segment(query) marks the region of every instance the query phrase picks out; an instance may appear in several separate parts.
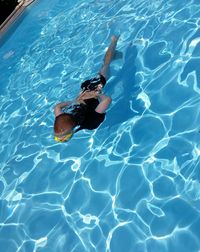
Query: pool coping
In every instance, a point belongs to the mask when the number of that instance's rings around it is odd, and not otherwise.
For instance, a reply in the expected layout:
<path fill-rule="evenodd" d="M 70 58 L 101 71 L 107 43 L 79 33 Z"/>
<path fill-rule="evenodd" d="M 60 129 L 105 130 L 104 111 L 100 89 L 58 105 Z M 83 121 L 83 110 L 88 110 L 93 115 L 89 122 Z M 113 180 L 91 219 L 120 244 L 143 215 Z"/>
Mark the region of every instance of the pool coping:
<path fill-rule="evenodd" d="M 18 18 L 19 18 L 26 8 L 27 7 L 36 0 L 20 0 L 18 5 L 17 5 L 13 11 L 0 26 L 0 39 L 1 39 L 12 25 L 17 19 Z"/>

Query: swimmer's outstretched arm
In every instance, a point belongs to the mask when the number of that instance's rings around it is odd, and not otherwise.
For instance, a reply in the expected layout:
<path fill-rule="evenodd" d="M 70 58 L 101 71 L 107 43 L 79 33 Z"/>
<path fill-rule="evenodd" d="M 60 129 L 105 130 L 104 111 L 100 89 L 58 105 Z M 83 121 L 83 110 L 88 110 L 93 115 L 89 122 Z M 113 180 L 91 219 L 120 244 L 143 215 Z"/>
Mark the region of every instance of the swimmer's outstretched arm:
<path fill-rule="evenodd" d="M 56 117 L 63 113 L 62 109 L 65 107 L 66 107 L 70 106 L 73 102 L 74 101 L 69 101 L 67 102 L 62 102 L 55 105 L 54 110 L 55 117 Z"/>
<path fill-rule="evenodd" d="M 78 97 L 74 100 L 72 101 L 62 102 L 55 105 L 54 110 L 55 117 L 56 117 L 63 113 L 62 109 L 66 107 L 68 107 L 74 103 L 84 103 L 84 99 L 85 100 L 93 98 L 98 98 L 99 96 L 99 92 L 95 91 L 83 91 L 85 92 L 81 92 Z"/>
<path fill-rule="evenodd" d="M 98 98 L 100 103 L 98 105 L 95 110 L 96 112 L 101 113 L 99 114 L 105 113 L 105 112 L 111 103 L 112 101 L 111 97 L 108 96 L 103 94 L 99 94 Z"/>

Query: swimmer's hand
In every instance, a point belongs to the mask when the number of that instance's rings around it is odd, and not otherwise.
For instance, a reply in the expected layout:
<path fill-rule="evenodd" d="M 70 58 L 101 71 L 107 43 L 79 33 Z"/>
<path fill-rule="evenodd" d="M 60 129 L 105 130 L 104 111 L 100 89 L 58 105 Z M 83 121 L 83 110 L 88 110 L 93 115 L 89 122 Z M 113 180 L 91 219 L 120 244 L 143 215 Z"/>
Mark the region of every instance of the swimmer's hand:
<path fill-rule="evenodd" d="M 87 90 L 80 93 L 80 94 L 76 99 L 77 102 L 83 102 L 84 104 L 84 100 L 85 100 L 93 98 L 97 99 L 100 93 L 100 90 L 96 90 L 98 89 L 91 91 Z"/>

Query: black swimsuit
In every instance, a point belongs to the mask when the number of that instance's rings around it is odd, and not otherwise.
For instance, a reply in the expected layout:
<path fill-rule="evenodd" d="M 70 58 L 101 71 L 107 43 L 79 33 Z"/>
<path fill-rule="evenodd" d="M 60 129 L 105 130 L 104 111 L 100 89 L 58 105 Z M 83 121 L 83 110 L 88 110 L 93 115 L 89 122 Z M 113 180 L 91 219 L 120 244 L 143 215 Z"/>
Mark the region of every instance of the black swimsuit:
<path fill-rule="evenodd" d="M 88 129 L 90 130 L 95 129 L 102 123 L 105 118 L 105 113 L 99 113 L 95 111 L 96 107 L 98 106 L 99 102 L 97 99 L 93 98 L 83 101 L 87 104 L 76 104 L 72 105 L 71 110 L 69 106 L 69 109 L 72 111 L 68 112 L 72 115 L 73 119 L 77 122 L 75 123 L 80 126 L 76 131 L 78 131 L 82 129 Z M 87 80 L 81 84 L 81 88 L 83 91 L 87 90 L 91 91 L 96 89 L 95 88 L 100 84 L 104 87 L 106 83 L 106 79 L 102 75 L 98 74 L 97 77 Z"/>
<path fill-rule="evenodd" d="M 92 99 L 85 100 L 86 105 L 85 105 L 87 109 L 86 109 L 84 117 L 84 120 L 81 122 L 80 127 L 82 129 L 88 129 L 90 130 L 95 129 L 104 121 L 105 117 L 105 113 L 102 114 L 95 111 L 96 107 L 98 106 L 99 102 L 97 99 L 91 98 Z"/>

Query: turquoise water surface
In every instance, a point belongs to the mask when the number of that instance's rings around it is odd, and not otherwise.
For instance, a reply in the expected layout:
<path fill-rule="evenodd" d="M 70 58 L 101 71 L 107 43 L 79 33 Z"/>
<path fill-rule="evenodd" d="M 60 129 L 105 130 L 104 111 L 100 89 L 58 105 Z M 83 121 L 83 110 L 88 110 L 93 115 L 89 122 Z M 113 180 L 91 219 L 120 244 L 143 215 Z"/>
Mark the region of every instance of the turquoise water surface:
<path fill-rule="evenodd" d="M 0 252 L 171 252 L 200 252 L 200 246 L 200 66 L 200 2 L 196 0 L 156 0 L 152 1 L 146 0 L 40 0 L 31 5 L 17 23 L 1 42 L 0 55 L 0 119 L 1 123 L 0 142 Z M 96 74 L 101 66 L 104 54 L 113 34 L 121 34 L 117 49 L 124 55 L 116 58 L 111 65 L 110 78 L 105 88 L 105 92 L 112 97 L 112 104 L 107 113 L 106 119 L 99 128 L 93 131 L 79 131 L 68 143 L 60 144 L 53 141 L 54 105 L 59 102 L 74 99 L 79 91 L 80 83 Z"/>

